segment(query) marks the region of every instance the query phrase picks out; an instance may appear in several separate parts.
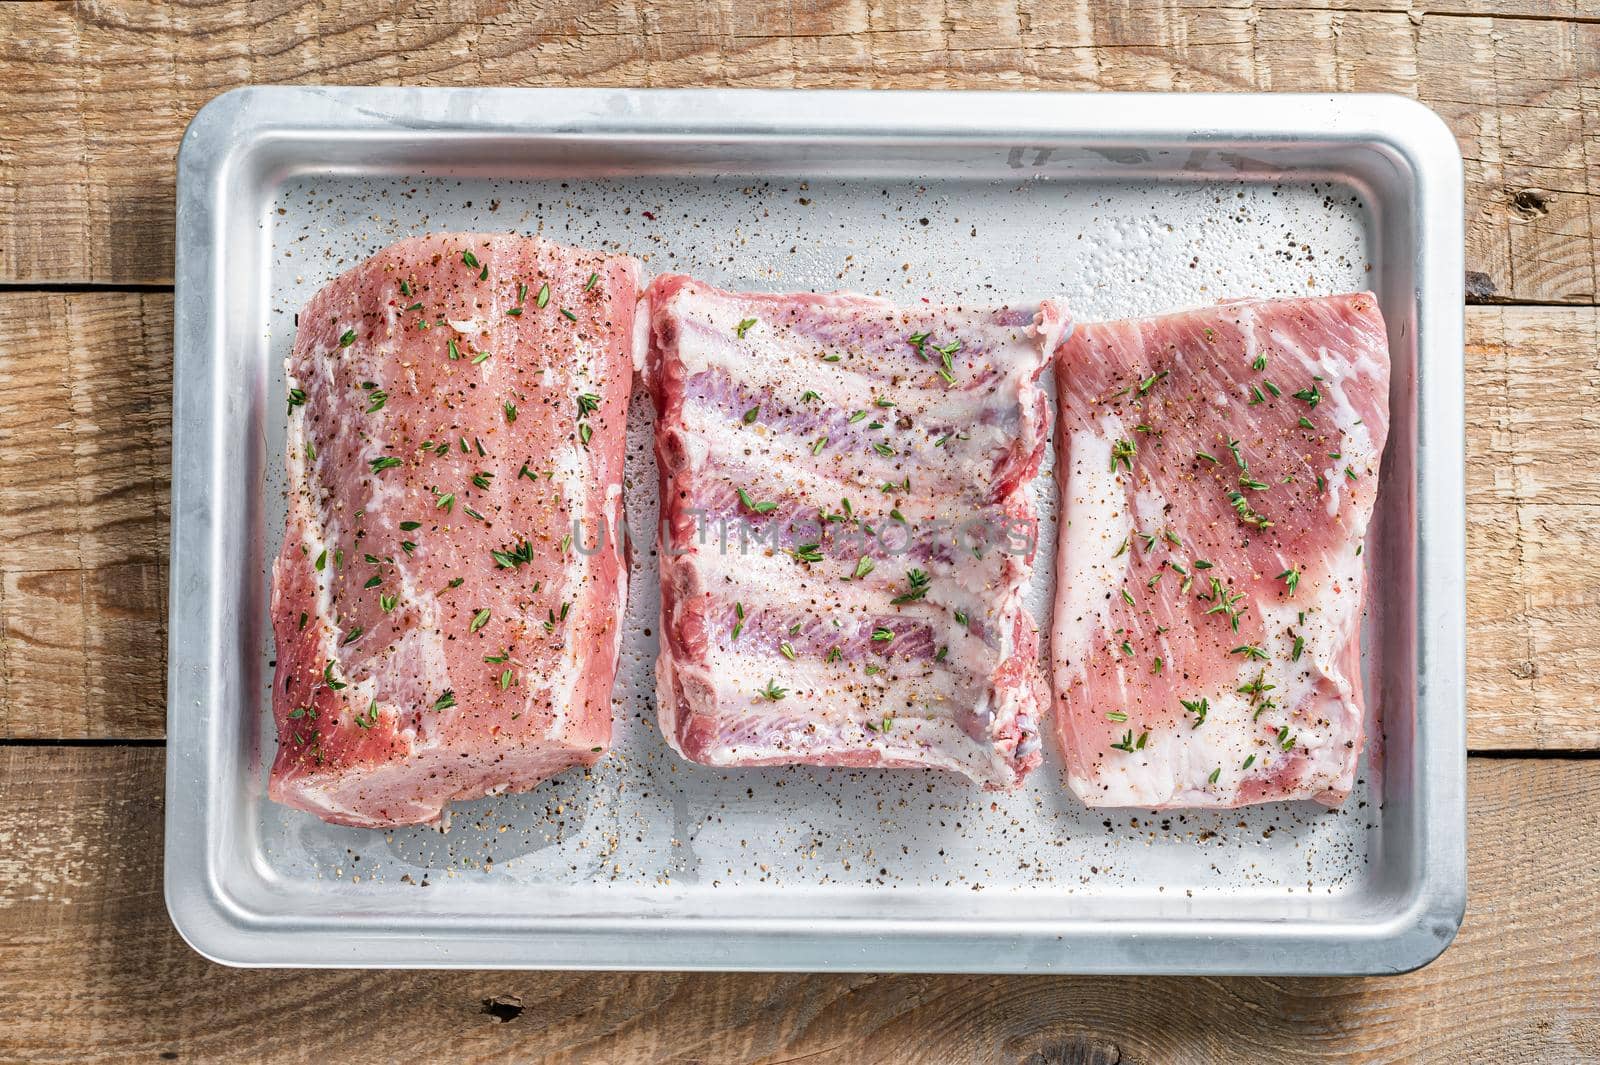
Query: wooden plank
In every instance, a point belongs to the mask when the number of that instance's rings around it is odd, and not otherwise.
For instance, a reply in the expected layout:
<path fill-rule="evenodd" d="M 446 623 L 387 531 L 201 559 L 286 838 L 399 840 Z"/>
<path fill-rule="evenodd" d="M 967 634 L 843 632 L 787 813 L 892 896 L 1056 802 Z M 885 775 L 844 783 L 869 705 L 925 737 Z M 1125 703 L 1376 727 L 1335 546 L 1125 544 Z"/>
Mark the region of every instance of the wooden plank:
<path fill-rule="evenodd" d="M 915 0 L 811 0 L 757 11 L 735 0 L 662 4 L 445 0 L 421 4 L 306 0 L 198 5 L 109 2 L 2 4 L 0 13 L 0 188 L 0 282 L 166 282 L 171 274 L 174 157 L 184 123 L 208 98 L 246 83 L 839 86 L 1047 89 L 1394 91 L 1420 98 L 1441 112 L 1456 133 L 1466 154 L 1469 288 L 1481 301 L 1594 303 L 1600 290 L 1600 22 L 1581 0 L 1525 0 L 1494 17 L 1486 0 L 1450 0 L 1443 11 L 1359 0 L 1235 0 L 1201 7 L 1146 0 L 1107 5 L 1088 0 L 982 0 L 936 4 Z"/>
<path fill-rule="evenodd" d="M 1473 749 L 1600 748 L 1600 674 L 1574 665 L 1600 660 L 1600 579 L 1591 574 L 1594 546 L 1600 542 L 1600 339 L 1600 311 L 1481 308 L 1468 313 L 1468 584 L 1470 735 Z"/>
<path fill-rule="evenodd" d="M 1590 0 L 1431 0 L 1424 4 L 1413 1 L 1401 3 L 1396 0 L 1264 0 L 1264 6 L 1293 8 L 1300 7 L 1342 11 L 1384 11 L 1403 14 L 1418 20 L 1426 14 L 1485 15 L 1507 18 L 1560 19 L 1576 20 L 1593 19 L 1599 13 Z"/>
<path fill-rule="evenodd" d="M 1600 761 L 1474 759 L 1470 765 L 1470 903 L 1461 937 L 1434 965 L 1404 976 L 1368 979 L 1149 979 L 822 975 L 737 975 L 229 970 L 206 962 L 182 944 L 167 920 L 161 887 L 161 750 L 114 748 L 0 748 L 0 1017 L 0 1060 L 363 1061 L 489 1060 L 638 1061 L 993 1062 L 1293 1060 L 1298 1061 L 1571 1062 L 1600 1054 L 1600 810 Z"/>
<path fill-rule="evenodd" d="M 1467 350 L 1468 500 L 1472 505 L 1537 504 L 1589 507 L 1600 504 L 1600 351 L 1600 313 L 1593 309 L 1491 308 L 1470 308 L 1467 314 Z"/>
<path fill-rule="evenodd" d="M 9 356 L 0 376 L 0 694 L 0 738 L 156 738 L 164 721 L 165 565 L 169 452 L 171 297 L 165 294 L 97 293 L 0 293 L 0 344 Z M 1590 308 L 1473 308 L 1468 315 L 1470 741 L 1474 749 L 1600 749 L 1600 676 L 1564 668 L 1566 662 L 1600 660 L 1600 574 L 1587 560 L 1600 535 L 1600 464 L 1584 460 L 1600 453 L 1600 313 Z"/>
<path fill-rule="evenodd" d="M 1600 170 L 1595 149 L 1600 145 L 1600 24 L 1538 19 L 1479 18 L 1424 19 L 1426 31 L 1419 39 L 1418 63 L 1431 74 L 1422 96 L 1448 121 L 1462 148 L 1471 195 L 1467 207 L 1468 295 L 1485 300 L 1595 302 L 1600 253 Z"/>
<path fill-rule="evenodd" d="M 108 292 L 60 294 L 0 293 L 0 493 L 0 736 L 48 738 L 160 736 L 164 722 L 164 669 L 171 379 L 171 295 Z"/>

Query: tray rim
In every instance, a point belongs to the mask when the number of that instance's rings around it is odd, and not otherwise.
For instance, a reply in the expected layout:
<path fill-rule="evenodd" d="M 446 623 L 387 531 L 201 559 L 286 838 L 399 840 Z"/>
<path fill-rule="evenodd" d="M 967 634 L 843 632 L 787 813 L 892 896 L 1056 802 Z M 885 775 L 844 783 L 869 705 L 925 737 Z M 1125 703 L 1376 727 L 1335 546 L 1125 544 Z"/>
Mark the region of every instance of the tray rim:
<path fill-rule="evenodd" d="M 441 89 L 268 87 L 234 89 L 206 103 L 185 131 L 178 157 L 166 808 L 165 896 L 172 921 L 189 945 L 212 961 L 245 966 L 1032 972 L 1349 974 L 1408 971 L 1436 958 L 1454 937 L 1465 910 L 1465 573 L 1462 164 L 1456 141 L 1436 114 L 1409 98 L 1376 94 L 1207 94 L 715 89 Z M 1332 139 L 1376 149 L 1402 171 L 1415 198 L 1417 366 L 1427 365 L 1428 387 L 1418 387 L 1416 414 L 1416 800 L 1422 804 L 1420 879 L 1384 920 L 1363 922 L 1256 921 L 1211 918 L 985 921 L 963 930 L 926 919 L 853 919 L 822 929 L 813 919 L 668 917 L 521 919 L 492 924 L 419 919 L 417 936 L 398 938 L 367 927 L 283 929 L 228 890 L 214 865 L 207 775 L 215 737 L 202 707 L 226 703 L 213 695 L 231 607 L 210 587 L 218 516 L 205 489 L 224 475 L 207 446 L 228 429 L 209 397 L 222 335 L 222 222 L 209 208 L 259 145 L 281 127 L 345 138 L 364 131 L 413 139 L 622 134 L 668 138 L 961 140 L 1025 144 L 1032 133 L 1059 142 L 1142 138 L 1176 148 L 1236 143 L 1310 148 Z"/>

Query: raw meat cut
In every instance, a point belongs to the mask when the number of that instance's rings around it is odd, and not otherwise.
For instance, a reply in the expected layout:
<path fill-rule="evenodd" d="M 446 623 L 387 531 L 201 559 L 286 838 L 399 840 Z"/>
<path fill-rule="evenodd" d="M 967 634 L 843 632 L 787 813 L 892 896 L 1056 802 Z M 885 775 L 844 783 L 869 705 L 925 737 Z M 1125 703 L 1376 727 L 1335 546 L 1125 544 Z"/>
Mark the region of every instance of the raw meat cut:
<path fill-rule="evenodd" d="M 1298 797 L 1336 805 L 1350 792 L 1363 739 L 1359 638 L 1364 582 L 1362 544 L 1377 494 L 1379 462 L 1388 427 L 1389 358 L 1384 324 L 1375 297 L 1367 294 L 1233 304 L 1153 318 L 1083 325 L 1060 349 L 1057 361 L 1061 519 L 1052 646 L 1057 725 L 1072 788 L 1089 806 L 1223 807 Z"/>
<path fill-rule="evenodd" d="M 271 798 L 337 823 L 373 827 L 432 821 L 449 801 L 529 788 L 571 766 L 593 763 L 607 746 L 626 580 L 620 541 L 622 453 L 633 362 L 639 273 L 637 261 L 514 236 L 451 233 L 402 241 L 333 280 L 306 305 L 289 360 L 289 511 L 286 537 L 273 569 L 273 620 L 278 654 L 272 699 L 280 739 L 268 786 Z"/>
<path fill-rule="evenodd" d="M 1048 408 L 1036 382 L 1065 322 L 1029 308 L 900 307 L 858 295 L 733 294 L 672 275 L 655 280 L 648 295 L 652 332 L 648 378 L 656 409 L 656 453 L 661 481 L 661 653 L 656 667 L 660 723 L 668 742 L 687 759 L 714 766 L 785 764 L 944 768 L 998 790 L 1014 787 L 1041 759 L 1038 734 L 1049 693 L 1039 666 L 1037 632 L 1020 599 L 1032 562 L 1036 519 L 1025 490 L 1047 447 Z"/>

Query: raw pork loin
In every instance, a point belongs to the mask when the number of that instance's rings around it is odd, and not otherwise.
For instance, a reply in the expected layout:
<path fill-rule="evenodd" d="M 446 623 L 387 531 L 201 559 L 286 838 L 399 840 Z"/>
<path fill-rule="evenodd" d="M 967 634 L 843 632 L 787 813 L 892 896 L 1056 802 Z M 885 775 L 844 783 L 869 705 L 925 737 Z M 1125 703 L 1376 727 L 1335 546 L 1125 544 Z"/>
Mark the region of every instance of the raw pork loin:
<path fill-rule="evenodd" d="M 274 567 L 273 614 L 278 657 L 272 697 L 280 741 L 270 780 L 271 797 L 331 822 L 373 827 L 434 821 L 448 801 L 534 786 L 570 766 L 595 762 L 610 740 L 610 706 L 627 580 L 620 540 L 622 457 L 639 286 L 637 262 L 531 239 L 466 233 L 404 240 L 329 283 L 305 306 L 289 363 L 289 508 L 286 539 Z"/>
<path fill-rule="evenodd" d="M 944 768 L 996 789 L 1014 788 L 1041 759 L 1038 731 L 1049 695 L 1037 662 L 1037 633 L 1021 602 L 1037 531 L 1026 490 L 1047 445 L 1047 407 L 1035 383 L 1064 325 L 1059 317 L 1026 309 L 903 308 L 864 296 L 732 294 L 675 276 L 656 279 L 649 294 L 652 334 L 649 381 L 656 408 L 656 451 L 661 481 L 662 650 L 656 667 L 660 723 L 668 742 L 687 759 L 715 766 L 782 764 Z"/>
<path fill-rule="evenodd" d="M 1315 299 L 1238 303 L 1161 317 L 1082 326 L 1060 349 L 1058 459 L 1062 499 L 1053 649 L 1057 725 L 1073 790 L 1090 806 L 1223 807 L 1297 797 L 1338 805 L 1351 789 L 1364 735 L 1358 650 L 1364 579 L 1361 547 L 1377 494 L 1379 460 L 1388 426 L 1389 357 L 1383 320 L 1371 293 Z"/>

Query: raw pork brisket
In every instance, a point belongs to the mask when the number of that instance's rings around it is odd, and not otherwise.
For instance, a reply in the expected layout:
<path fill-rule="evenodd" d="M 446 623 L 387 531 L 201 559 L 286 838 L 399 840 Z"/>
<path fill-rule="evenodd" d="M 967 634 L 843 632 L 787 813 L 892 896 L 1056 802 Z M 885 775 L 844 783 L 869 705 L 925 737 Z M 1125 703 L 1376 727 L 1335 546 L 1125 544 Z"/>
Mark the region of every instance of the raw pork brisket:
<path fill-rule="evenodd" d="M 444 235 L 402 241 L 334 280 L 305 306 L 289 363 L 289 510 L 286 538 L 273 570 L 273 614 L 277 653 L 273 698 L 280 743 L 269 781 L 272 798 L 334 822 L 373 827 L 434 821 L 448 801 L 529 788 L 572 765 L 593 763 L 610 741 L 610 705 L 627 579 L 619 542 L 622 457 L 639 281 L 636 261 L 510 236 Z"/>
<path fill-rule="evenodd" d="M 1036 383 L 1063 324 L 1033 309 L 902 308 L 864 296 L 732 294 L 680 277 L 662 277 L 649 291 L 652 332 L 649 379 L 656 410 L 656 451 L 661 480 L 662 650 L 656 667 L 660 722 L 668 742 L 687 759 L 715 766 L 782 764 L 944 768 L 996 789 L 1014 788 L 1041 759 L 1038 730 L 1049 696 L 1037 663 L 1037 633 L 1021 602 L 1036 533 L 1026 490 L 1047 445 L 1047 409 Z"/>
<path fill-rule="evenodd" d="M 1350 791 L 1364 735 L 1358 652 L 1364 578 L 1361 548 L 1375 500 L 1388 419 L 1389 359 L 1383 320 L 1372 294 L 1232 304 L 1161 317 L 1082 326 L 1058 353 L 1058 465 L 1062 496 L 1053 650 L 1057 724 L 1073 789 L 1089 806 L 1222 807 L 1299 797 L 1337 805 Z"/>

